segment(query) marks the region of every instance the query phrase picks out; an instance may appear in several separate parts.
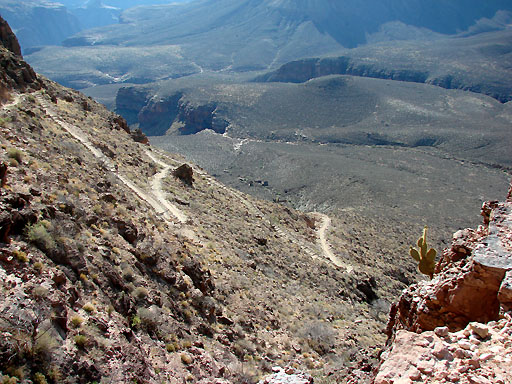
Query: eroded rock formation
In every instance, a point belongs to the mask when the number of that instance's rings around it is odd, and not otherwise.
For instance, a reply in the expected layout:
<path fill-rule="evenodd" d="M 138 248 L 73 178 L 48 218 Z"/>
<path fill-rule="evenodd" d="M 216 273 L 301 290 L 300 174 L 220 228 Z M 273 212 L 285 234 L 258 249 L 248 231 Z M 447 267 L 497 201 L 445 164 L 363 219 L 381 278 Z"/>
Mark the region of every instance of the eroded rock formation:
<path fill-rule="evenodd" d="M 512 306 L 512 184 L 506 201 L 485 203 L 482 210 L 485 223 L 476 230 L 467 229 L 454 234 L 452 246 L 445 250 L 437 266 L 433 280 L 421 282 L 408 288 L 391 310 L 387 331 L 391 347 L 383 356 L 383 361 L 375 380 L 375 384 L 406 383 L 417 381 L 422 382 L 501 383 L 510 382 L 512 362 L 512 318 L 510 312 Z"/>

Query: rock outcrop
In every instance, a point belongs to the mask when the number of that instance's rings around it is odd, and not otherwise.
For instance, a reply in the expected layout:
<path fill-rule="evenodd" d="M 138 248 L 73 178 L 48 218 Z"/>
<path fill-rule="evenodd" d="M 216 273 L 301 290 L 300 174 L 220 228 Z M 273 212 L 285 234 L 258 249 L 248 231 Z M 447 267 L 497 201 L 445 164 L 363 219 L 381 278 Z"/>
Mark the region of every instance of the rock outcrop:
<path fill-rule="evenodd" d="M 17 39 L 15 35 L 12 31 L 8 23 L 0 16 L 0 41 L 3 46 L 10 51 L 16 55 L 22 57 L 21 48 Z"/>
<path fill-rule="evenodd" d="M 445 250 L 436 268 L 436 274 L 433 280 L 413 285 L 403 293 L 398 303 L 392 309 L 388 332 L 390 338 L 397 329 L 405 329 L 416 332 L 430 331 L 440 326 L 447 326 L 454 331 L 462 329 L 471 321 L 488 322 L 499 318 L 500 308 L 510 308 L 509 293 L 510 272 L 512 268 L 512 199 L 508 201 L 487 203 L 483 206 L 484 225 L 475 230 L 468 229 L 455 233 L 452 246 Z"/>
<path fill-rule="evenodd" d="M 6 21 L 0 17 L 0 43 L 2 48 L 0 48 L 0 88 L 7 89 L 14 89 L 19 91 L 34 90 L 41 89 L 41 83 L 38 79 L 36 74 L 29 64 L 22 60 L 21 49 L 17 39 Z"/>
<path fill-rule="evenodd" d="M 471 323 L 463 330 L 456 332 L 449 332 L 448 328 L 442 327 L 420 334 L 402 330 L 397 332 L 392 349 L 383 355 L 384 362 L 380 368 L 373 384 L 410 383 L 442 383 L 501 384 L 510 383 L 512 364 L 512 319 L 508 313 L 501 320 L 492 322 L 485 325 L 480 323 Z"/>
<path fill-rule="evenodd" d="M 387 331 L 391 349 L 382 355 L 383 362 L 375 380 L 376 384 L 416 382 L 505 383 L 511 381 L 512 353 L 512 257 L 512 183 L 507 201 L 484 203 L 482 211 L 485 223 L 476 230 L 467 229 L 454 234 L 452 246 L 444 251 L 432 280 L 420 282 L 404 291 L 397 304 L 392 306 Z"/>

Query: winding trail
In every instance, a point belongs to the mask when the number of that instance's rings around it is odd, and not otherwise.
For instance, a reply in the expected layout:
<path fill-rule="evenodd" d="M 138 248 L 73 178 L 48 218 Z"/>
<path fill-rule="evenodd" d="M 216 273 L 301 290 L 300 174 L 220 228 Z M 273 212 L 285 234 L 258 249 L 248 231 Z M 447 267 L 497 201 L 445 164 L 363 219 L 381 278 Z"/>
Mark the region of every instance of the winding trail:
<path fill-rule="evenodd" d="M 113 174 L 126 186 L 130 189 L 141 199 L 148 203 L 167 224 L 174 225 L 176 220 L 182 224 L 187 222 L 187 216 L 178 208 L 167 200 L 165 192 L 162 187 L 162 180 L 169 175 L 172 167 L 159 159 L 149 150 L 144 151 L 150 160 L 163 169 L 152 177 L 150 184 L 152 192 L 151 194 L 141 189 L 119 172 L 116 165 L 88 139 L 86 134 L 78 127 L 61 119 L 49 103 L 39 93 L 36 97 L 49 116 L 67 132 L 89 150 L 102 164 L 105 169 Z M 318 258 L 317 254 L 308 246 L 287 231 L 278 226 L 271 223 L 260 210 L 240 193 L 222 184 L 202 170 L 195 168 L 194 171 L 202 176 L 209 182 L 227 191 L 241 201 L 251 213 L 263 220 L 283 238 L 299 246 L 301 250 L 313 258 Z M 319 239 L 319 244 L 324 257 L 337 267 L 342 268 L 348 273 L 353 272 L 353 267 L 341 261 L 331 250 L 326 234 L 331 224 L 331 218 L 324 214 L 315 212 L 314 214 L 321 219 L 322 225 L 317 231 Z M 21 97 L 17 94 L 11 103 L 2 106 L 3 110 L 15 105 L 20 101 Z"/>
<path fill-rule="evenodd" d="M 154 175 L 151 181 L 151 186 L 154 193 L 156 197 L 162 205 L 166 207 L 172 214 L 175 217 L 182 223 L 186 223 L 187 219 L 186 215 L 174 205 L 167 200 L 166 195 L 162 187 L 162 180 L 167 177 L 172 167 L 158 159 L 147 149 L 146 154 L 153 162 L 164 168 L 161 171 Z"/>
<path fill-rule="evenodd" d="M 325 257 L 329 259 L 332 263 L 338 267 L 345 269 L 347 273 L 351 273 L 354 269 L 351 265 L 347 264 L 342 261 L 333 253 L 327 240 L 326 234 L 331 224 L 331 218 L 326 215 L 321 213 L 315 212 L 314 214 L 320 217 L 322 222 L 321 226 L 318 230 L 319 240 L 320 246 Z"/>
<path fill-rule="evenodd" d="M 152 181 L 152 187 L 157 184 L 160 189 L 154 189 L 154 196 L 138 187 L 134 183 L 124 176 L 120 174 L 116 166 L 102 151 L 95 147 L 82 130 L 76 126 L 66 122 L 59 117 L 57 113 L 47 101 L 39 93 L 36 97 L 49 116 L 67 132 L 74 138 L 87 148 L 102 164 L 105 169 L 117 177 L 119 181 L 133 191 L 138 197 L 148 203 L 165 222 L 169 225 L 174 225 L 175 218 L 181 223 L 186 222 L 186 217 L 175 207 L 170 204 L 165 198 L 165 196 L 161 196 L 161 181 L 165 176 L 168 171 L 168 168 L 156 175 L 161 178 Z"/>

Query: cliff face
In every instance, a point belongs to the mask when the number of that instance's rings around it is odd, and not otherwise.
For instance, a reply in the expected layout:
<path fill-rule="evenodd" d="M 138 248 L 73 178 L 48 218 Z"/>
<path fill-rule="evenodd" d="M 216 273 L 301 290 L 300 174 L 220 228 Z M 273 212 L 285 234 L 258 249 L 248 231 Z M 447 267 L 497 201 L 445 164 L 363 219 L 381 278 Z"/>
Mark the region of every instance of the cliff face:
<path fill-rule="evenodd" d="M 10 51 L 16 55 L 21 56 L 21 49 L 18 41 L 16 37 L 12 31 L 8 23 L 0 16 L 0 41 L 3 46 Z"/>
<path fill-rule="evenodd" d="M 392 307 L 387 330 L 391 349 L 383 355 L 383 363 L 375 380 L 376 384 L 394 383 L 398 380 L 432 382 L 506 383 L 511 381 L 512 301 L 512 184 L 505 202 L 490 202 L 483 205 L 482 212 L 484 223 L 476 230 L 467 229 L 454 234 L 452 246 L 444 251 L 438 263 L 434 277 L 431 281 L 424 281 L 412 286 L 403 292 L 398 303 Z"/>
<path fill-rule="evenodd" d="M 41 88 L 41 83 L 33 69 L 26 62 L 22 60 L 20 46 L 16 37 L 7 22 L 0 17 L 0 85 L 2 89 L 2 99 L 7 99 L 7 93 L 12 89 L 21 91 L 32 90 L 37 90 Z"/>
<path fill-rule="evenodd" d="M 177 92 L 162 99 L 150 99 L 148 93 L 143 89 L 132 87 L 126 87 L 119 90 L 116 97 L 116 111 L 126 117 L 129 124 L 139 124 L 140 129 L 149 136 L 161 136 L 166 134 L 169 130 L 181 135 L 187 135 L 194 134 L 206 129 L 210 129 L 217 133 L 223 134 L 229 122 L 218 116 L 216 103 L 211 102 L 199 103 L 193 103 L 186 100 L 183 96 L 183 92 Z"/>

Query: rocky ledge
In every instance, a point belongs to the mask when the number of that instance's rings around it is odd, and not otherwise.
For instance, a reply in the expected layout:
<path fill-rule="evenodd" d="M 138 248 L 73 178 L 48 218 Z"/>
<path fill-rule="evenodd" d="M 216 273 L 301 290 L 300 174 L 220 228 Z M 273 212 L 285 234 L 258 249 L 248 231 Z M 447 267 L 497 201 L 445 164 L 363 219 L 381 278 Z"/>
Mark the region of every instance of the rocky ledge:
<path fill-rule="evenodd" d="M 426 383 L 509 383 L 512 379 L 512 265 L 512 183 L 507 200 L 503 202 L 486 202 L 481 210 L 485 222 L 476 230 L 468 229 L 455 233 L 451 247 L 445 250 L 436 267 L 434 278 L 411 286 L 402 293 L 398 303 L 392 307 L 387 329 L 389 349 L 382 354 L 381 361 L 374 383 L 381 384 L 421 382 Z"/>

